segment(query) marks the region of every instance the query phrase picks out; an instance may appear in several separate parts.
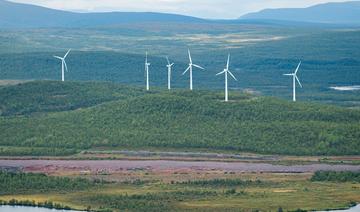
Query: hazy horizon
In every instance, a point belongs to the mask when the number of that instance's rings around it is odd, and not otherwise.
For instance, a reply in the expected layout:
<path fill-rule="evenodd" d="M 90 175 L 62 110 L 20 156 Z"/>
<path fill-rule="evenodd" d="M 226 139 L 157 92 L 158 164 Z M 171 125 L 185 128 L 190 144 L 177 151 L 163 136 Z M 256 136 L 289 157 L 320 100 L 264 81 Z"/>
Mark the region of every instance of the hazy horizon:
<path fill-rule="evenodd" d="M 187 0 L 124 0 L 120 1 L 114 0 L 9 0 L 13 2 L 37 5 L 54 9 L 76 12 L 113 12 L 117 11 L 122 12 L 153 12 L 172 13 L 212 19 L 232 19 L 237 18 L 245 14 L 271 8 L 302 8 L 312 6 L 318 4 L 330 2 L 346 2 L 346 0 L 304 0 L 300 1 L 288 0 L 275 0 L 271 1 L 265 0 L 241 0 L 234 2 L 231 0 L 213 0 L 209 2 L 205 0 L 199 0 L 195 1 Z"/>

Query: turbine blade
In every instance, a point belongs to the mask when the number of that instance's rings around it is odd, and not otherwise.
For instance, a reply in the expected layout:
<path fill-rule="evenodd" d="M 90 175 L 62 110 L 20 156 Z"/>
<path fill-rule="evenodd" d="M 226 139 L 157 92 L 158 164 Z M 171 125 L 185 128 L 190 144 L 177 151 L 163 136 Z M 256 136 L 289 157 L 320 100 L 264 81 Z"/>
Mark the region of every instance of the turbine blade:
<path fill-rule="evenodd" d="M 168 64 L 169 65 L 171 65 L 168 57 L 166 57 Z"/>
<path fill-rule="evenodd" d="M 67 57 L 71 50 L 70 48 L 66 54 L 65 53 L 64 59 Z"/>
<path fill-rule="evenodd" d="M 225 69 L 224 71 L 217 73 L 216 76 L 223 74 L 227 71 Z"/>
<path fill-rule="evenodd" d="M 64 63 L 66 71 L 67 72 L 69 72 L 69 69 L 68 71 L 67 66 L 65 61 L 64 59 Z"/>
<path fill-rule="evenodd" d="M 282 74 L 285 76 L 294 76 L 294 74 Z"/>
<path fill-rule="evenodd" d="M 189 71 L 190 67 L 190 65 L 183 73 L 182 75 L 184 75 Z"/>
<path fill-rule="evenodd" d="M 172 66 L 175 64 L 173 63 L 171 64 L 169 65 Z"/>
<path fill-rule="evenodd" d="M 193 65 L 193 66 L 203 70 L 206 70 L 204 68 L 198 65 L 194 64 Z"/>
<path fill-rule="evenodd" d="M 68 68 L 66 63 L 64 59 L 63 61 L 64 65 L 67 72 L 68 72 Z"/>
<path fill-rule="evenodd" d="M 58 56 L 53 56 L 53 57 L 58 59 L 62 60 L 64 59 Z"/>
<path fill-rule="evenodd" d="M 188 52 L 190 64 L 192 64 L 192 61 L 190 49 L 188 49 Z"/>
<path fill-rule="evenodd" d="M 296 75 L 295 77 L 301 88 L 303 88 L 303 87 L 298 77 Z"/>
<path fill-rule="evenodd" d="M 302 62 L 300 61 L 296 69 L 295 73 L 296 75 L 300 67 Z"/>
<path fill-rule="evenodd" d="M 228 70 L 228 72 L 232 77 L 235 81 L 238 81 L 236 77 L 231 73 L 232 72 Z"/>
<path fill-rule="evenodd" d="M 146 58 L 145 63 L 148 64 L 148 52 L 146 52 Z"/>
<path fill-rule="evenodd" d="M 230 57 L 230 53 L 228 56 L 227 64 L 226 68 L 227 66 L 227 71 L 229 69 Z"/>

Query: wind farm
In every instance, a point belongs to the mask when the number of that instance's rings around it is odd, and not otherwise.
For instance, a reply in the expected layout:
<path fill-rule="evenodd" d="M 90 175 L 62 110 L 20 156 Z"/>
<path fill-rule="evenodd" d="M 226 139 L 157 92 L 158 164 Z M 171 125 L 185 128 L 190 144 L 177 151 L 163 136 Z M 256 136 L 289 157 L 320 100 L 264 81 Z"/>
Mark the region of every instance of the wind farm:
<path fill-rule="evenodd" d="M 269 2 L 265 4 L 250 3 L 260 11 L 240 12 L 249 9 L 249 3 L 242 0 L 228 4 L 220 0 L 202 3 L 185 0 L 181 2 L 167 1 L 141 5 L 138 1 L 104 2 L 97 0 L 86 2 L 86 8 L 73 8 L 82 6 L 79 0 L 67 5 L 63 0 L 47 4 L 47 0 L 36 2 L 39 6 L 0 0 L 0 212 L 73 210 L 91 212 L 150 211 L 287 211 L 291 212 L 339 210 L 345 212 L 358 210 L 360 206 L 360 97 L 358 88 L 360 84 L 360 33 L 356 9 L 360 7 L 356 2 L 327 3 L 314 6 L 307 2 L 295 3 L 310 7 L 270 9 L 285 3 L 297 7 L 294 2 L 286 0 L 280 3 Z M 121 8 L 127 5 L 138 12 L 121 12 L 115 5 Z M 60 8 L 72 8 L 65 12 Z"/>

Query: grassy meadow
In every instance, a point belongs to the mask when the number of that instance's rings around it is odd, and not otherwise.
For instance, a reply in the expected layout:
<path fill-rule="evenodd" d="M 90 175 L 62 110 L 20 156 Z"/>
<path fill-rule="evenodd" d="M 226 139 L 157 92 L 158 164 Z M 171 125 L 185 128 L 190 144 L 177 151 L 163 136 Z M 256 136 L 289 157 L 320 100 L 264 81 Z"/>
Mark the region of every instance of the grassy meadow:
<path fill-rule="evenodd" d="M 310 181 L 310 174 L 236 174 L 223 175 L 223 179 L 215 179 L 205 178 L 194 183 L 173 181 L 165 182 L 159 179 L 150 182 L 140 181 L 109 183 L 98 185 L 82 180 L 79 189 L 74 190 L 61 187 L 53 189 L 49 192 L 40 190 L 33 186 L 23 187 L 22 194 L 10 191 L 0 195 L 0 201 L 9 201 L 13 199 L 19 201 L 50 202 L 76 209 L 90 209 L 96 211 L 165 211 L 169 210 L 176 211 L 240 211 L 252 211 L 256 210 L 263 211 L 278 211 L 280 207 L 285 211 L 294 211 L 298 209 L 307 210 L 320 210 L 342 208 L 346 208 L 360 200 L 359 189 L 359 183 L 347 182 L 316 182 Z M 32 181 L 35 185 L 34 176 L 32 176 Z M 67 182 L 58 178 L 61 183 Z M 78 182 L 73 180 L 72 183 Z"/>

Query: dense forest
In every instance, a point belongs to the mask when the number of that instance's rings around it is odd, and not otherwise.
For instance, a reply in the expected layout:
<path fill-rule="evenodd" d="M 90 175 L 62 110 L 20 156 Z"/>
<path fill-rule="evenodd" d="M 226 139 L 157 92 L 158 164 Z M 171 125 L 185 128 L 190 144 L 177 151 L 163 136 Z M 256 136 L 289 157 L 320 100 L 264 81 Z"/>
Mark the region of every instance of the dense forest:
<path fill-rule="evenodd" d="M 2 89 L 13 90 L 10 99 L 17 99 L 16 106 L 6 103 L 2 103 L 2 108 L 10 108 L 11 114 L 22 114 L 28 105 L 34 105 L 33 109 L 26 112 L 30 116 L 14 115 L 0 117 L 0 146 L 9 152 L 9 148 L 13 147 L 42 148 L 52 148 L 70 150 L 84 150 L 96 147 L 115 148 L 137 148 L 144 149 L 148 147 L 163 148 L 182 148 L 195 149 L 202 148 L 211 151 L 222 150 L 250 152 L 269 154 L 314 155 L 355 155 L 360 154 L 359 144 L 360 130 L 360 110 L 302 102 L 294 103 L 269 97 L 263 97 L 237 92 L 231 92 L 231 102 L 223 103 L 223 93 L 208 91 L 194 91 L 176 90 L 172 92 L 157 90 L 147 93 L 138 89 L 119 85 L 112 95 L 122 97 L 93 106 L 97 102 L 102 102 L 109 94 L 97 101 L 98 93 L 92 94 L 91 88 L 93 84 L 65 82 L 38 82 L 26 83 L 20 86 L 13 86 Z M 86 87 L 85 97 L 74 98 L 74 95 L 65 95 L 61 101 L 53 101 L 51 97 L 59 95 L 64 88 L 64 93 L 78 90 L 79 85 Z M 26 93 L 36 93 L 39 89 L 39 95 L 45 97 L 36 99 L 28 98 L 18 98 L 23 95 L 15 88 L 19 88 Z M 69 103 L 76 105 L 79 101 L 84 108 L 79 109 L 65 106 Z M 49 89 L 41 89 L 42 86 L 47 87 L 52 86 L 60 88 L 56 91 Z M 49 111 L 58 111 L 59 108 L 77 109 L 60 112 L 44 112 Z M 0 94 L 8 95 L 8 92 L 0 92 Z M 43 115 L 36 115 L 41 111 Z M 90 103 L 86 102 L 88 98 Z"/>
<path fill-rule="evenodd" d="M 206 187 L 206 186 L 217 187 L 227 187 L 246 186 L 260 186 L 265 184 L 265 182 L 263 182 L 260 180 L 251 180 L 233 179 L 215 179 L 211 180 L 196 180 L 181 182 L 177 184 L 184 185 L 188 185 Z"/>
<path fill-rule="evenodd" d="M 314 181 L 325 181 L 344 182 L 355 182 L 360 183 L 360 172 L 343 172 L 325 171 L 318 171 L 312 176 L 311 180 Z"/>
<path fill-rule="evenodd" d="M 100 181 L 92 181 L 81 178 L 55 177 L 49 177 L 44 174 L 28 173 L 21 173 L 1 172 L 0 170 L 0 195 L 13 194 L 25 194 L 29 193 L 32 194 L 36 193 L 57 192 L 62 192 L 77 191 L 92 188 L 101 183 Z"/>
<path fill-rule="evenodd" d="M 61 83 L 49 81 L 45 83 L 31 82 L 14 86 L 8 86 L 0 87 L 0 94 L 1 98 L 0 107 L 0 115 L 4 116 L 19 115 L 29 115 L 34 113 L 49 112 L 72 110 L 97 105 L 104 102 L 126 98 L 130 98 L 134 96 L 143 95 L 142 90 L 135 87 L 122 86 L 118 84 L 97 82 L 73 82 Z"/>

